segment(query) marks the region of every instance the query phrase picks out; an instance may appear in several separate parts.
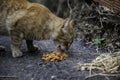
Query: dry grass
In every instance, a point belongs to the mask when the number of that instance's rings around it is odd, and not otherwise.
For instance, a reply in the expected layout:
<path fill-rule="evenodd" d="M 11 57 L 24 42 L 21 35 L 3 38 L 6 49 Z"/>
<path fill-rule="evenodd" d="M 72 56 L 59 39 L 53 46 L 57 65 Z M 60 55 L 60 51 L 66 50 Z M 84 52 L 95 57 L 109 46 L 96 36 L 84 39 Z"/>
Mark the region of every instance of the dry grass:
<path fill-rule="evenodd" d="M 106 76 L 120 76 L 120 52 L 116 52 L 118 53 L 112 54 L 108 53 L 102 54 L 95 59 L 90 63 L 83 63 L 85 64 L 78 63 L 79 69 L 82 70 L 89 70 L 89 76 L 86 78 L 95 76 L 100 75 L 105 76 L 107 78 Z M 97 71 L 100 71 L 98 73 L 94 73 Z"/>

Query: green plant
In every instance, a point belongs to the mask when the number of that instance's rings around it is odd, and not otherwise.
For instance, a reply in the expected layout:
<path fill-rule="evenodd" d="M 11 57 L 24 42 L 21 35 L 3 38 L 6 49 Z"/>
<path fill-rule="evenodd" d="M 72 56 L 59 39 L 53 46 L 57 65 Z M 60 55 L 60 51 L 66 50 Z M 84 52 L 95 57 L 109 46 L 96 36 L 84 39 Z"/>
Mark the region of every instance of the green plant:
<path fill-rule="evenodd" d="M 105 39 L 103 38 L 99 39 L 95 39 L 94 44 L 97 44 L 95 45 L 100 46 L 104 43 Z"/>

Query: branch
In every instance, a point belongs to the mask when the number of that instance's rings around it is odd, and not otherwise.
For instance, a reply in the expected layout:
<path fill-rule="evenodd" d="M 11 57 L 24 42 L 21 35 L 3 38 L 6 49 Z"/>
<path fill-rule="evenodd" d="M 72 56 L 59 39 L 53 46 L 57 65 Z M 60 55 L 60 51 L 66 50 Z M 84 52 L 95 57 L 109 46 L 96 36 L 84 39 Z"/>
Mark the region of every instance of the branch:
<path fill-rule="evenodd" d="M 117 77 L 120 76 L 120 74 L 105 74 L 99 73 L 101 74 L 94 74 L 86 77 L 85 80 L 87 80 L 89 78 L 97 76 L 104 76 L 105 78 L 112 77 L 110 76 L 115 77 L 113 76 Z"/>
<path fill-rule="evenodd" d="M 0 76 L 0 78 L 14 78 L 18 79 L 18 77 L 16 76 Z"/>
<path fill-rule="evenodd" d="M 72 16 L 72 12 L 73 12 L 72 8 L 70 4 L 70 2 L 71 1 L 67 0 L 68 8 L 70 9 L 70 13 L 69 17 L 71 20 Z"/>
<path fill-rule="evenodd" d="M 64 1 L 65 0 L 59 0 L 59 2 L 57 10 L 56 15 L 59 15 L 61 10 L 62 5 Z"/>

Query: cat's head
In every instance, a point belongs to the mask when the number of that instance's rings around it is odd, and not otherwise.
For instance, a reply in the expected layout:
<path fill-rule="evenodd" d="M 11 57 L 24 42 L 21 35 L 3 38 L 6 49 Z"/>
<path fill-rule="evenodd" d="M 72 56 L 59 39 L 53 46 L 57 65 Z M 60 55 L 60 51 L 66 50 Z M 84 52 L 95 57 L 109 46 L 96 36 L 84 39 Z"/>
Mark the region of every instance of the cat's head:
<path fill-rule="evenodd" d="M 75 20 L 66 19 L 64 22 L 64 23 L 61 24 L 60 27 L 58 34 L 54 40 L 57 45 L 58 49 L 62 51 L 68 50 L 73 41 L 75 36 L 75 32 L 74 27 L 76 22 L 75 21 Z"/>

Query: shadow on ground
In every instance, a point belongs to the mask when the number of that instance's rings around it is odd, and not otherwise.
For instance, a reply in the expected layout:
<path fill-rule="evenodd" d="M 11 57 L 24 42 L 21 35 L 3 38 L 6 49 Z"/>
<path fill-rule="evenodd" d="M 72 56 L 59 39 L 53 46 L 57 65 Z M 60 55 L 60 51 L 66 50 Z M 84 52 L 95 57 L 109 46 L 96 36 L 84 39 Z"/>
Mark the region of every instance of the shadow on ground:
<path fill-rule="evenodd" d="M 98 54 L 99 53 L 95 53 L 95 49 L 91 48 L 84 47 L 84 46 L 83 42 L 79 39 L 76 39 L 72 45 L 69 51 L 68 52 L 69 58 L 66 59 L 66 60 L 59 62 L 46 62 L 41 59 L 43 53 L 52 51 L 56 48 L 55 47 L 52 41 L 49 40 L 45 41 L 36 41 L 33 43 L 39 47 L 39 51 L 38 52 L 34 54 L 35 53 L 29 54 L 27 51 L 26 46 L 24 41 L 23 40 L 22 51 L 24 52 L 24 56 L 19 58 L 12 58 L 11 54 L 10 45 L 10 39 L 11 38 L 7 37 L 0 36 L 0 44 L 5 45 L 7 52 L 6 51 L 5 56 L 0 56 L 0 80 L 84 80 L 85 76 L 88 76 L 88 72 L 86 71 L 78 71 L 76 67 L 74 66 L 76 66 L 78 62 L 88 62 L 95 58 Z M 94 78 L 88 79 L 85 80 L 106 80 L 103 76 L 101 77 Z M 110 80 L 116 80 L 114 79 L 116 78 L 112 79 Z"/>

